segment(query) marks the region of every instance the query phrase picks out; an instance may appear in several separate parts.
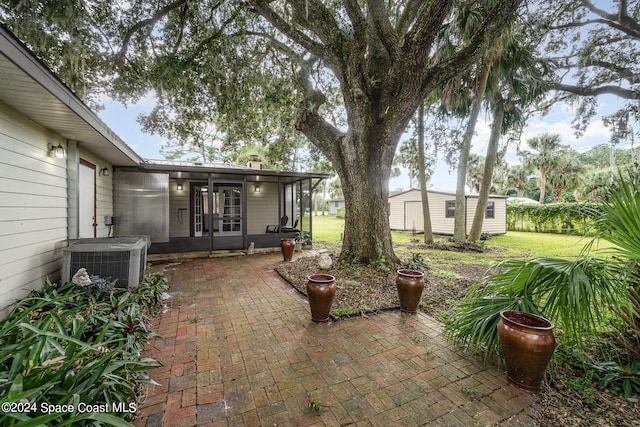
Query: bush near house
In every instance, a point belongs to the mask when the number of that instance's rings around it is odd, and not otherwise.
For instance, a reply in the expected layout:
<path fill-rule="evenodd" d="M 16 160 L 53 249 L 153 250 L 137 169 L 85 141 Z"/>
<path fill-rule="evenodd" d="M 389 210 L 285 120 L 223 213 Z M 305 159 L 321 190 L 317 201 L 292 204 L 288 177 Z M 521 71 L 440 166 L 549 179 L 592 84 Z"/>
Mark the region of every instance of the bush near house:
<path fill-rule="evenodd" d="M 529 231 L 549 233 L 584 235 L 588 235 L 593 233 L 593 227 L 594 213 L 598 212 L 598 205 L 589 203 L 556 203 L 552 204 L 507 204 L 507 231 Z"/>
<path fill-rule="evenodd" d="M 160 302 L 167 287 L 166 278 L 161 274 L 148 275 L 139 287 L 131 290 L 114 288 L 112 283 L 105 290 L 96 286 L 83 289 L 69 283 L 60 286 L 47 281 L 43 289 L 32 294 L 18 304 L 9 316 L 0 322 L 0 425 L 130 425 L 127 421 L 135 417 L 140 389 L 144 384 L 153 383 L 146 372 L 159 364 L 141 356 L 143 345 L 153 334 L 147 326 L 150 310 Z"/>

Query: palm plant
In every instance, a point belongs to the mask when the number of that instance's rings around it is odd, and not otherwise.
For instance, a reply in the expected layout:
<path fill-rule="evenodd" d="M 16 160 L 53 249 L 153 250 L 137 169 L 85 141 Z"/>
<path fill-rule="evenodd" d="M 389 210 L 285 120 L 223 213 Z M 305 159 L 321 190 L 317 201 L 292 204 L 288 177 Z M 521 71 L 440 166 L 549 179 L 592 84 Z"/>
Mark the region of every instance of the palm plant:
<path fill-rule="evenodd" d="M 501 310 L 510 309 L 524 311 L 544 316 L 561 327 L 566 339 L 582 346 L 597 336 L 610 319 L 629 329 L 636 330 L 634 339 L 624 341 L 631 353 L 637 351 L 640 340 L 640 324 L 638 320 L 640 300 L 634 308 L 632 296 L 640 285 L 640 270 L 637 265 L 640 260 L 640 188 L 637 177 L 620 173 L 613 184 L 618 191 L 609 191 L 610 197 L 597 211 L 592 212 L 598 232 L 594 238 L 584 247 L 580 256 L 574 259 L 540 258 L 529 260 L 505 260 L 494 266 L 496 273 L 484 276 L 470 291 L 457 307 L 454 320 L 447 325 L 448 336 L 456 343 L 467 349 L 484 352 L 485 356 L 498 352 L 497 326 Z M 596 250 L 594 245 L 600 238 L 613 244 L 613 248 L 606 250 Z"/>

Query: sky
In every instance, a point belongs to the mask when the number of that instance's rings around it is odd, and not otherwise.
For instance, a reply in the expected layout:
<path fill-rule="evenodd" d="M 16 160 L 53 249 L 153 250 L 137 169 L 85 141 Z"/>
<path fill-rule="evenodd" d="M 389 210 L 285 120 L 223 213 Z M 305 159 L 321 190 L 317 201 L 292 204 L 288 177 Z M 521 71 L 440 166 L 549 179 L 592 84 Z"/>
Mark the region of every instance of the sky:
<path fill-rule="evenodd" d="M 532 117 L 524 131 L 521 140 L 524 148 L 526 139 L 545 133 L 556 133 L 560 135 L 562 144 L 568 145 L 581 153 L 596 145 L 609 142 L 609 131 L 602 123 L 599 116 L 609 111 L 614 111 L 619 102 L 616 97 L 608 96 L 600 99 L 600 106 L 599 113 L 587 129 L 583 136 L 577 139 L 571 126 L 575 113 L 567 104 L 558 104 L 546 117 Z M 137 103 L 126 107 L 119 103 L 108 99 L 102 101 L 105 108 L 97 113 L 101 119 L 136 152 L 143 158 L 154 159 L 164 159 L 160 154 L 160 150 L 165 140 L 162 136 L 143 133 L 140 126 L 136 120 L 140 114 L 150 111 L 154 105 L 154 100 L 150 98 L 144 98 Z M 436 169 L 428 187 L 432 189 L 446 191 L 455 191 L 456 183 L 455 171 L 451 169 L 441 158 L 437 163 Z M 490 132 L 490 117 L 481 116 L 476 128 L 476 134 L 472 141 L 472 152 L 484 156 Z M 410 182 L 407 170 L 403 170 L 402 175 L 396 178 L 392 178 L 389 185 L 389 190 L 393 191 L 410 189 Z M 511 165 L 516 164 L 518 160 L 514 146 L 507 151 L 506 160 Z"/>

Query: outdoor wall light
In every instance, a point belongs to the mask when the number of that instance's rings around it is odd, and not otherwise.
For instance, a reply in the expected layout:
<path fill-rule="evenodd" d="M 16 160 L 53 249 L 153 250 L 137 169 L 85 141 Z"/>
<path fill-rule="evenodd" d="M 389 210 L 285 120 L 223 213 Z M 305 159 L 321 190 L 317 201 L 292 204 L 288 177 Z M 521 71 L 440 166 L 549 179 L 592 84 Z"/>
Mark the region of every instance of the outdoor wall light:
<path fill-rule="evenodd" d="M 108 168 L 107 167 L 103 167 L 100 171 L 101 176 L 107 177 L 110 176 L 110 172 Z"/>
<path fill-rule="evenodd" d="M 177 185 L 177 189 L 178 191 L 182 191 L 183 189 L 182 183 L 178 183 Z"/>
<path fill-rule="evenodd" d="M 260 185 L 255 185 L 254 191 L 257 193 L 261 192 L 260 191 Z"/>
<path fill-rule="evenodd" d="M 49 155 L 50 157 L 59 158 L 65 158 L 67 157 L 67 153 L 65 148 L 60 144 L 56 145 L 58 146 L 50 145 L 49 148 Z"/>

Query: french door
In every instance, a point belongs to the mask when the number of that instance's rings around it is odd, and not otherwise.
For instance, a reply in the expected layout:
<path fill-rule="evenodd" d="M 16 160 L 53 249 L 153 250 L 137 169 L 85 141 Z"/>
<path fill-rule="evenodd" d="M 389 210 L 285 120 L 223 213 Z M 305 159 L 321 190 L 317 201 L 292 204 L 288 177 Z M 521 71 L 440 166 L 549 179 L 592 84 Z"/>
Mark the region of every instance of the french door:
<path fill-rule="evenodd" d="M 220 227 L 219 229 L 220 235 L 242 235 L 242 186 L 219 186 L 218 191 L 219 203 L 216 205 L 220 207 L 220 212 L 218 212 L 220 220 Z"/>

